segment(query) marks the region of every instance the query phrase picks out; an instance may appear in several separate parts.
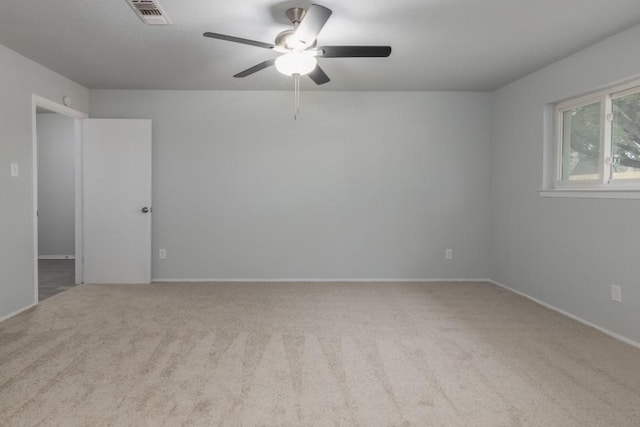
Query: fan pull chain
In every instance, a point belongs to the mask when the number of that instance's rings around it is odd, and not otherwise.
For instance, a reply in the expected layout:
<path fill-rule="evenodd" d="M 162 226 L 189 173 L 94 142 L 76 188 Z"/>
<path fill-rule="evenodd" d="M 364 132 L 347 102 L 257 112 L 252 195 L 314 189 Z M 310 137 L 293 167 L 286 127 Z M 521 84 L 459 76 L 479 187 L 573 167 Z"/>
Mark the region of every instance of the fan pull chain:
<path fill-rule="evenodd" d="M 295 74 L 293 75 L 294 79 L 294 120 L 297 120 L 297 116 L 299 115 L 300 111 L 300 84 L 299 80 L 300 76 L 299 74 Z"/>

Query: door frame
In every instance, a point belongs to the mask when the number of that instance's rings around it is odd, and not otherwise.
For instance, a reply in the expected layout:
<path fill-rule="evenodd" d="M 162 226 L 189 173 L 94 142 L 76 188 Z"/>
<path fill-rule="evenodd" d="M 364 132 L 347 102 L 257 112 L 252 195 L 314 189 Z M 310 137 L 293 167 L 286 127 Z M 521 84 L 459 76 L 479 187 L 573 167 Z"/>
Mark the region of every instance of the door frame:
<path fill-rule="evenodd" d="M 32 166 L 33 202 L 33 244 L 34 256 L 33 260 L 34 280 L 34 303 L 38 305 L 38 286 L 39 282 L 38 273 L 38 152 L 37 129 L 37 111 L 38 107 L 72 118 L 75 122 L 74 129 L 75 156 L 74 160 L 75 168 L 75 264 L 75 283 L 81 283 L 83 279 L 82 262 L 83 252 L 82 241 L 82 154 L 81 131 L 81 120 L 88 118 L 88 114 L 74 109 L 46 98 L 32 94 Z"/>

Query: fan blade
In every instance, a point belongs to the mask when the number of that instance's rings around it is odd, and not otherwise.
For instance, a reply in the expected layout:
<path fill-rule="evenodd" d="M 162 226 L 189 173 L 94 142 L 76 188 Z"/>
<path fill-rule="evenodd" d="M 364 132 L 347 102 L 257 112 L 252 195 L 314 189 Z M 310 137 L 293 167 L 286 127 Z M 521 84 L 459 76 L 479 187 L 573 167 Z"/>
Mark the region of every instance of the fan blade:
<path fill-rule="evenodd" d="M 313 3 L 307 10 L 302 20 L 296 29 L 291 39 L 298 43 L 300 47 L 306 48 L 312 45 L 332 13 L 330 9 Z"/>
<path fill-rule="evenodd" d="M 388 57 L 391 52 L 391 46 L 324 46 L 317 49 L 323 52 L 322 57 L 328 58 L 345 57 Z"/>
<path fill-rule="evenodd" d="M 275 61 L 275 58 L 274 58 L 262 62 L 247 69 L 233 76 L 233 77 L 240 78 L 246 77 L 252 74 L 274 65 Z"/>
<path fill-rule="evenodd" d="M 204 32 L 203 36 L 222 40 L 244 44 L 250 45 L 262 48 L 269 49 L 273 49 L 274 45 L 262 42 L 231 36 L 216 33 L 208 32 Z"/>
<path fill-rule="evenodd" d="M 317 66 L 307 75 L 318 85 L 321 85 L 329 82 L 331 80 L 330 79 L 324 71 L 323 71 L 319 65 L 315 65 Z"/>

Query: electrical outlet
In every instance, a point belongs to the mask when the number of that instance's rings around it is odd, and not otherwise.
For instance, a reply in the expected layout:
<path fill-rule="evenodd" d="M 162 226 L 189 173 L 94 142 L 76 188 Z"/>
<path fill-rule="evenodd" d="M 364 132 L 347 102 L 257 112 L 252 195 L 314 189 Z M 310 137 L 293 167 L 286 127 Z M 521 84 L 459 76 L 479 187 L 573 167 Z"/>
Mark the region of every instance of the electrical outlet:
<path fill-rule="evenodd" d="M 19 167 L 18 163 L 11 163 L 11 175 L 12 177 L 16 177 L 19 176 Z"/>
<path fill-rule="evenodd" d="M 166 249 L 159 249 L 159 259 L 166 259 L 167 256 Z"/>
<path fill-rule="evenodd" d="M 621 286 L 617 285 L 611 285 L 611 300 L 617 302 L 621 303 L 622 301 L 622 295 Z"/>
<path fill-rule="evenodd" d="M 453 250 L 451 249 L 446 249 L 445 252 L 445 257 L 448 261 L 449 260 L 453 259 Z"/>

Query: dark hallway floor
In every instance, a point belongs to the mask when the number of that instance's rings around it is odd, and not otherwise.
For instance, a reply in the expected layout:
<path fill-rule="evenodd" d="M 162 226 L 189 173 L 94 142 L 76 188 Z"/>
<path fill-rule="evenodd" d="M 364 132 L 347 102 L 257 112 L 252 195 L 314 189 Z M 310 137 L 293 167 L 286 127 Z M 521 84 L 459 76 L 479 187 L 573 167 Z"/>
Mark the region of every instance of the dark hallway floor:
<path fill-rule="evenodd" d="M 75 260 L 71 259 L 40 259 L 38 262 L 38 275 L 39 281 L 38 296 L 39 302 L 75 286 Z"/>

